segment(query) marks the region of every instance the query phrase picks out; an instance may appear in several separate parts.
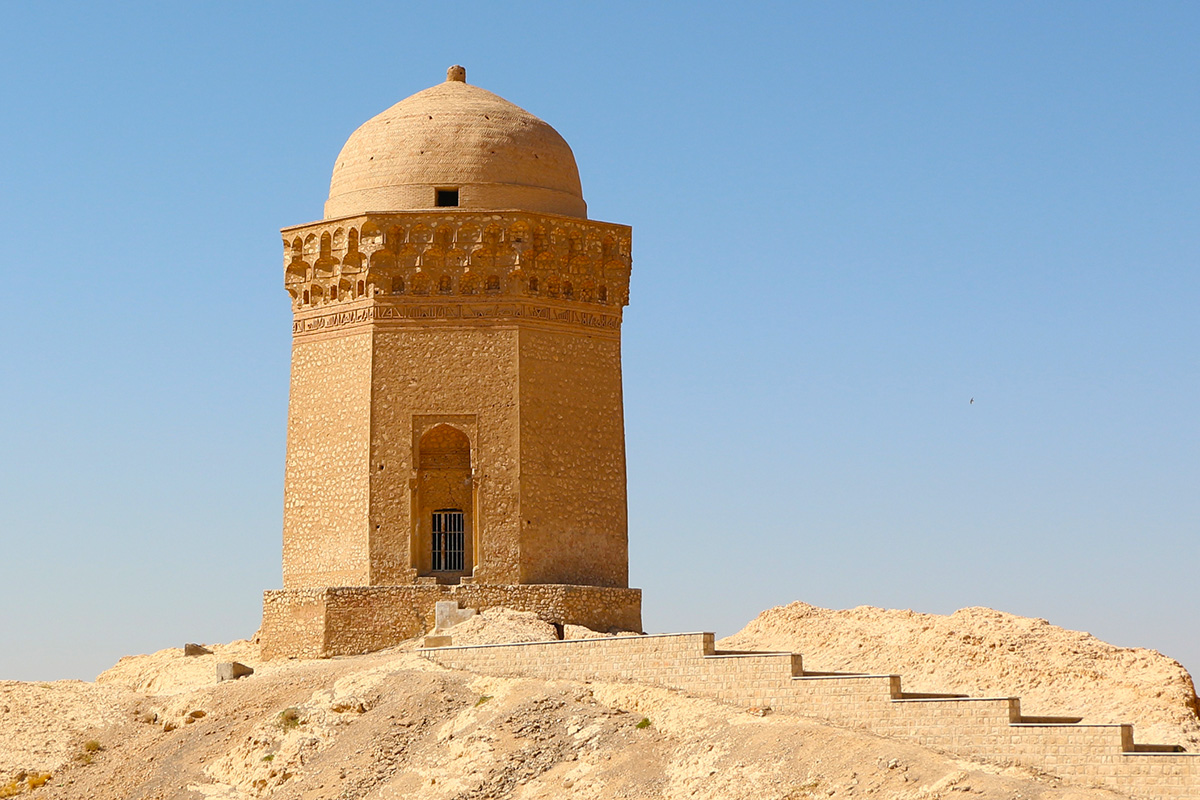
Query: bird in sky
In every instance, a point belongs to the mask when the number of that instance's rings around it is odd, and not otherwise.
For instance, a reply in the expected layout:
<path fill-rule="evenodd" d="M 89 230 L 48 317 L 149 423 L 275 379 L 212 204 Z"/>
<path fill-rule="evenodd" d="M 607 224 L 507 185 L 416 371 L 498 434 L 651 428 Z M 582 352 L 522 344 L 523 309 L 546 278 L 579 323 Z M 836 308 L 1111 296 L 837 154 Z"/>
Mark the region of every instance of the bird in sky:
<path fill-rule="evenodd" d="M 974 402 L 974 397 L 970 398 L 969 404 L 973 404 Z"/>

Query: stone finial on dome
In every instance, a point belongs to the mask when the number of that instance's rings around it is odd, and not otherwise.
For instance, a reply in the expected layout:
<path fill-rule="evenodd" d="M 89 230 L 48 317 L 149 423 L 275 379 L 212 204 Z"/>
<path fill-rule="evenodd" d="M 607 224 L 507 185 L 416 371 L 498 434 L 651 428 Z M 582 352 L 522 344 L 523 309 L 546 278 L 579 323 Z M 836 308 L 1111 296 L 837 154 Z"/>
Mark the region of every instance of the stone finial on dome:
<path fill-rule="evenodd" d="M 452 65 L 447 70 L 447 81 L 460 82 L 466 82 L 466 71 L 464 67 L 460 65 Z"/>

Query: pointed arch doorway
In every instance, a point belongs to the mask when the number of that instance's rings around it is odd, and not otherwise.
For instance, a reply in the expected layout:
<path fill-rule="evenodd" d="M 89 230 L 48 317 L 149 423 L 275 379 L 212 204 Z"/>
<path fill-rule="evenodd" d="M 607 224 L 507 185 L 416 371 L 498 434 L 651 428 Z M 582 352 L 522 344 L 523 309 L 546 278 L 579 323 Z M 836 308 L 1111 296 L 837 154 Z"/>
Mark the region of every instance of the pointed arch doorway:
<path fill-rule="evenodd" d="M 416 510 L 412 551 L 419 576 L 436 578 L 440 583 L 456 583 L 472 575 L 475 563 L 474 520 L 474 492 L 470 439 L 461 429 L 442 422 L 427 430 L 418 441 L 417 470 L 414 504 Z"/>

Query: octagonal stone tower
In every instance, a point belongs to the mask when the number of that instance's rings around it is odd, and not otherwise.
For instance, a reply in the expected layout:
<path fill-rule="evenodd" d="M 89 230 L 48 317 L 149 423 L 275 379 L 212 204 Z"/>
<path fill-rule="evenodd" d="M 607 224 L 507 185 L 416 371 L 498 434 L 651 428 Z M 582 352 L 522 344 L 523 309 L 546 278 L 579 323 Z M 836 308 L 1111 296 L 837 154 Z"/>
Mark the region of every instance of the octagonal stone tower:
<path fill-rule="evenodd" d="M 283 229 L 285 283 L 294 311 L 283 539 L 283 590 L 265 592 L 262 640 L 265 657 L 338 655 L 379 649 L 429 629 L 436 600 L 455 599 L 468 608 L 503 606 L 536 612 L 547 622 L 640 631 L 640 591 L 627 588 L 627 530 L 620 327 L 630 276 L 630 227 L 588 220 L 573 152 L 554 128 L 515 105 L 465 82 L 465 70 L 451 66 L 446 82 L 411 96 L 368 121 L 352 134 L 335 163 L 324 220 Z"/>

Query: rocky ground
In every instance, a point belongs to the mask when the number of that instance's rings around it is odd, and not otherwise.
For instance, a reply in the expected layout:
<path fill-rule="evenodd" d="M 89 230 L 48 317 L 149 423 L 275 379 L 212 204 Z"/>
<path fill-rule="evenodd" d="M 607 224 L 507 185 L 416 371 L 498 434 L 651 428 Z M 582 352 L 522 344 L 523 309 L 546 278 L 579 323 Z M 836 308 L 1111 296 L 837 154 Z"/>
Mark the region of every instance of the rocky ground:
<path fill-rule="evenodd" d="M 700 798 L 728 799 L 875 798 L 926 800 L 971 795 L 1000 798 L 1104 798 L 1117 794 L 1068 786 L 1025 770 L 963 761 L 925 748 L 779 714 L 763 716 L 670 691 L 627 685 L 499 679 L 446 670 L 419 657 L 415 641 L 378 654 L 325 660 L 261 662 L 253 642 L 214 647 L 216 654 L 188 657 L 179 648 L 123 659 L 95 682 L 0 683 L 0 798 L 8 792 L 39 798 L 333 799 L 338 798 Z M 455 644 L 543 639 L 554 630 L 528 615 L 497 610 L 454 628 Z M 217 684 L 216 662 L 236 659 L 255 668 L 254 676 Z M 738 637 L 766 636 L 770 628 L 761 616 Z M 1101 678 L 1089 691 L 1104 693 L 1110 688 Z M 796 635 L 784 625 L 778 635 Z"/>

